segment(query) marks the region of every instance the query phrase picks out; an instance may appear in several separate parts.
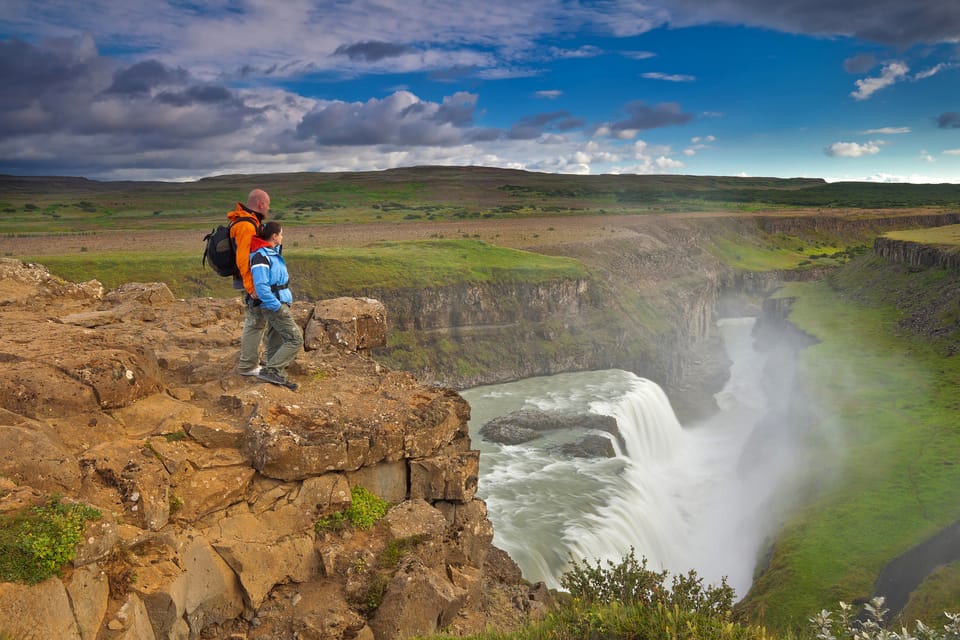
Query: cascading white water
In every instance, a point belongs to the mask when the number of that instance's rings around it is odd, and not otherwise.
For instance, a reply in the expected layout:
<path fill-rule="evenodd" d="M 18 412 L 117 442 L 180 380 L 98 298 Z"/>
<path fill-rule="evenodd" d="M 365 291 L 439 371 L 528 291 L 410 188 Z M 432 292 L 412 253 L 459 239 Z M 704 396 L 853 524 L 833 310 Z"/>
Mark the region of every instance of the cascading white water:
<path fill-rule="evenodd" d="M 684 428 L 678 422 L 663 391 L 655 383 L 620 370 L 564 374 L 468 390 L 462 393 L 472 406 L 472 441 L 481 451 L 480 496 L 486 501 L 495 529 L 495 542 L 515 559 L 527 579 L 557 587 L 559 577 L 569 566 L 569 559 L 618 561 L 633 548 L 638 558 L 647 557 L 651 568 L 679 573 L 694 569 L 709 583 L 717 584 L 724 575 L 741 596 L 749 587 L 758 551 L 773 522 L 765 516 L 766 501 L 790 466 L 743 458 L 744 444 L 766 409 L 759 383 L 764 364 L 763 355 L 753 350 L 750 335 L 753 319 L 721 320 L 720 327 L 732 363 L 730 380 L 717 397 L 720 413 L 707 421 Z M 627 448 L 624 452 L 615 441 L 615 458 L 572 458 L 559 451 L 562 445 L 582 437 L 583 432 L 547 432 L 542 438 L 520 445 L 501 445 L 483 441 L 477 430 L 489 420 L 524 407 L 563 412 L 590 412 L 615 417 Z"/>

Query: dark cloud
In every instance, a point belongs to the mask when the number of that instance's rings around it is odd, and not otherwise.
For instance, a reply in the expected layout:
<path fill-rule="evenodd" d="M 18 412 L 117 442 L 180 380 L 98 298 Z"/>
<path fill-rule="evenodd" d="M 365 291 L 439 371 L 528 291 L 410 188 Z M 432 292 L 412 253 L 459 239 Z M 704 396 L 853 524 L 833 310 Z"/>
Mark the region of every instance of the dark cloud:
<path fill-rule="evenodd" d="M 108 173 L 111 166 L 133 171 L 161 165 L 183 167 L 211 147 L 210 139 L 239 132 L 264 119 L 265 108 L 248 106 L 240 95 L 222 86 L 197 83 L 188 72 L 147 59 L 122 69 L 99 55 L 91 36 L 51 41 L 35 45 L 16 40 L 0 41 L 0 80 L 6 88 L 0 95 L 0 165 L 16 172 L 94 175 L 100 169 Z"/>
<path fill-rule="evenodd" d="M 876 66 L 877 62 L 876 58 L 873 54 L 863 53 L 844 60 L 843 66 L 845 71 L 852 74 L 862 74 L 868 72 Z"/>
<path fill-rule="evenodd" d="M 934 0 L 847 0 L 840 2 L 832 0 L 727 0 L 721 4 L 713 0 L 671 0 L 666 6 L 672 15 L 671 23 L 675 26 L 715 22 L 765 27 L 792 33 L 829 36 L 836 35 L 849 35 L 863 40 L 904 47 L 922 43 L 929 44 L 955 42 L 960 32 L 960 3 L 954 1 Z"/>
<path fill-rule="evenodd" d="M 547 131 L 566 131 L 583 126 L 583 120 L 572 116 L 566 111 L 553 112 L 537 114 L 525 117 L 513 125 L 507 133 L 508 137 L 512 139 L 534 139 L 539 137 Z"/>
<path fill-rule="evenodd" d="M 632 131 L 650 129 L 668 126 L 685 124 L 693 119 L 693 115 L 689 113 L 684 113 L 678 103 L 661 103 L 651 106 L 642 101 L 634 101 L 625 106 L 628 115 L 625 119 L 609 124 L 610 131 L 615 135 Z"/>
<path fill-rule="evenodd" d="M 936 117 L 937 126 L 942 129 L 953 129 L 960 128 L 960 112 L 945 112 Z"/>
<path fill-rule="evenodd" d="M 363 41 L 348 45 L 342 45 L 334 51 L 334 55 L 345 56 L 352 60 L 358 60 L 368 62 L 376 62 L 388 58 L 397 57 L 410 52 L 411 50 L 408 46 L 400 44 L 377 41 Z"/>
<path fill-rule="evenodd" d="M 235 106 L 241 104 L 227 88 L 220 86 L 194 86 L 182 91 L 169 91 L 158 94 L 156 99 L 162 103 L 180 107 L 189 106 L 195 104 L 231 104 Z"/>
<path fill-rule="evenodd" d="M 495 128 L 473 128 L 465 131 L 465 139 L 470 142 L 489 142 L 503 137 L 503 131 Z"/>
<path fill-rule="evenodd" d="M 149 94 L 154 88 L 172 85 L 180 85 L 187 81 L 189 75 L 182 69 L 170 70 L 157 60 L 148 60 L 133 65 L 114 74 L 113 84 L 107 89 L 106 93 L 126 95 L 138 95 Z"/>
<path fill-rule="evenodd" d="M 454 126 L 463 127 L 472 124 L 476 107 L 477 95 L 464 92 L 458 92 L 451 96 L 444 97 L 442 103 L 437 110 L 434 116 L 435 121 L 441 123 L 448 123 Z"/>
<path fill-rule="evenodd" d="M 100 86 L 110 74 L 110 66 L 97 56 L 93 41 L 88 36 L 83 38 L 50 40 L 40 47 L 15 39 L 0 42 L 0 82 L 5 89 L 0 94 L 0 135 L 8 133 L 27 133 L 31 131 L 44 131 L 72 118 L 72 113 L 89 101 L 92 87 Z"/>
<path fill-rule="evenodd" d="M 381 100 L 373 99 L 363 103 L 332 102 L 321 105 L 305 116 L 297 127 L 296 134 L 301 139 L 311 139 L 321 145 L 373 145 L 422 146 L 426 145 L 447 146 L 461 144 L 469 138 L 469 131 L 460 126 L 471 122 L 477 96 L 462 92 L 446 98 L 440 103 L 422 101 L 410 92 L 399 91 Z"/>

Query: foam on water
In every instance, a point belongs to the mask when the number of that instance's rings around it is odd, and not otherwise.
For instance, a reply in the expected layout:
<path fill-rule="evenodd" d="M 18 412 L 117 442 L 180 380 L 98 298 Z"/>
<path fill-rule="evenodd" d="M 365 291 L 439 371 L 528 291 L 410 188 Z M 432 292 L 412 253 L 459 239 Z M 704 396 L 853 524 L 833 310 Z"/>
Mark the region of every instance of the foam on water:
<path fill-rule="evenodd" d="M 749 587 L 759 547 L 770 529 L 762 511 L 780 476 L 789 470 L 742 459 L 745 443 L 766 409 L 759 383 L 764 357 L 753 350 L 750 335 L 752 318 L 720 323 L 732 364 L 730 381 L 717 396 L 720 414 L 702 423 L 685 428 L 678 422 L 662 389 L 652 381 L 618 370 L 563 374 L 468 390 L 462 393 L 472 405 L 471 437 L 481 452 L 479 495 L 485 500 L 496 531 L 494 542 L 518 562 L 526 578 L 559 587 L 558 577 L 569 567 L 569 558 L 618 561 L 632 549 L 652 567 L 679 573 L 694 569 L 710 584 L 725 576 L 741 596 Z M 623 451 L 614 437 L 615 458 L 569 458 L 559 448 L 584 433 L 550 432 L 533 442 L 507 446 L 483 441 L 477 431 L 487 421 L 515 410 L 533 407 L 548 411 L 590 412 L 615 417 L 627 448 Z"/>

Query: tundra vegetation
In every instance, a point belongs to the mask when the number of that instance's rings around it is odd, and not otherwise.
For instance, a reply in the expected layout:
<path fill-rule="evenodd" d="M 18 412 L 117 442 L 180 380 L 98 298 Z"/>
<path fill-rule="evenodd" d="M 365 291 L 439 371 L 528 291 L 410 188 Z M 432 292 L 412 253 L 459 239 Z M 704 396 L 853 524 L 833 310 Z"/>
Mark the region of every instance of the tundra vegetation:
<path fill-rule="evenodd" d="M 99 520 L 101 515 L 99 511 L 84 504 L 66 503 L 58 496 L 51 496 L 43 504 L 31 507 L 11 515 L 0 517 L 0 580 L 37 584 L 56 574 L 75 557 L 77 545 L 81 542 L 87 520 Z"/>
<path fill-rule="evenodd" d="M 272 217 L 293 228 L 286 251 L 299 297 L 310 299 L 467 282 L 511 283 L 601 277 L 554 247 L 544 253 L 516 248 L 554 242 L 555 222 L 537 232 L 505 230 L 510 222 L 551 218 L 602 219 L 606 216 L 684 214 L 751 216 L 776 212 L 810 216 L 841 214 L 864 223 L 862 233 L 841 235 L 822 229 L 801 233 L 770 233 L 738 226 L 702 239 L 707 252 L 737 270 L 757 272 L 837 267 L 819 281 L 791 284 L 778 295 L 794 299 L 790 321 L 819 341 L 803 351 L 800 377 L 817 403 L 807 439 L 825 453 L 810 463 L 813 474 L 782 501 L 803 504 L 774 541 L 753 589 L 734 608 L 727 605 L 722 587 L 704 587 L 693 573 L 670 585 L 631 556 L 606 569 L 578 564 L 566 580 L 572 599 L 541 623 L 513 636 L 519 638 L 669 637 L 674 638 L 881 638 L 882 633 L 855 621 L 838 603 L 868 596 L 883 565 L 960 518 L 960 394 L 960 309 L 956 292 L 960 278 L 955 272 L 890 264 L 869 251 L 874 232 L 869 223 L 882 208 L 890 215 L 960 211 L 960 185 L 891 185 L 755 178 L 663 176 L 559 176 L 490 169 L 433 167 L 368 173 L 226 176 L 189 183 L 102 183 L 70 178 L 0 178 L 0 206 L 10 231 L 0 235 L 3 254 L 43 263 L 57 275 L 77 282 L 95 278 L 109 288 L 131 281 L 165 281 L 177 296 L 233 296 L 229 280 L 200 269 L 201 238 L 254 183 L 266 185 L 273 198 Z M 960 568 L 954 563 L 936 570 L 914 593 L 896 622 L 923 619 L 929 627 L 885 637 L 956 638 L 956 620 L 942 617 L 960 602 Z M 960 232 L 954 227 L 890 232 L 889 236 L 960 252 Z M 366 228 L 446 223 L 426 239 L 400 241 L 367 235 Z M 644 298 L 623 291 L 620 309 L 653 328 L 666 322 Z M 391 345 L 411 367 L 427 357 L 409 332 L 390 332 Z M 592 595 L 638 582 L 657 585 L 655 601 Z M 360 240 L 341 246 L 324 246 L 323 230 L 356 225 Z M 457 229 L 456 222 L 478 220 L 502 224 L 483 238 Z M 100 242 L 107 232 L 128 231 L 131 239 L 109 247 Z M 455 365 L 466 374 L 485 361 L 483 353 Z M 188 244 L 164 241 L 180 232 L 188 232 Z M 556 339 L 543 348 L 573 348 L 577 345 Z M 688 596 L 714 605 L 690 609 Z M 884 604 L 873 602 L 866 619 L 882 612 Z M 48 246 L 29 254 L 38 237 Z M 843 458 L 838 472 L 828 456 Z M 509 234 L 528 233 L 523 243 Z"/>

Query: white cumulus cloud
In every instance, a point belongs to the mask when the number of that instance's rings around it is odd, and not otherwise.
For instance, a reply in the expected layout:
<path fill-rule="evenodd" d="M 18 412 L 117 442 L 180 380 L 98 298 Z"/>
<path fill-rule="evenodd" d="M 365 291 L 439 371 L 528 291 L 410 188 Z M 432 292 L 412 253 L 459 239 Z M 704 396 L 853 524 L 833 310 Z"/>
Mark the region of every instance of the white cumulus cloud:
<path fill-rule="evenodd" d="M 882 70 L 880 76 L 861 79 L 855 82 L 857 89 L 849 94 L 857 100 L 864 100 L 869 98 L 876 92 L 892 85 L 905 78 L 909 71 L 909 67 L 904 62 L 892 62 L 885 65 Z"/>
<path fill-rule="evenodd" d="M 853 158 L 877 154 L 884 143 L 883 141 L 870 141 L 862 144 L 854 142 L 837 142 L 824 149 L 825 154 L 832 157 L 846 157 Z"/>

